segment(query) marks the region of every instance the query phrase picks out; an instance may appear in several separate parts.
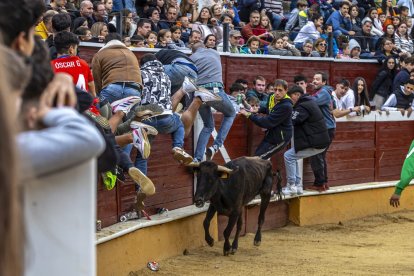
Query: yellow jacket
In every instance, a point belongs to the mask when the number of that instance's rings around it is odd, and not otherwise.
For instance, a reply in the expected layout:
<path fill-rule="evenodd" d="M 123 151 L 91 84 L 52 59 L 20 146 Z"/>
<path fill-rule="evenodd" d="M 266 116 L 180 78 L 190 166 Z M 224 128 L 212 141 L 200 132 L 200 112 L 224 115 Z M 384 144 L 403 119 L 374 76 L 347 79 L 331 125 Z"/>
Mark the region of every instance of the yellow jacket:
<path fill-rule="evenodd" d="M 50 35 L 48 35 L 48 31 L 43 21 L 39 23 L 35 28 L 35 34 L 39 36 L 43 39 L 48 39 L 46 38 Z"/>

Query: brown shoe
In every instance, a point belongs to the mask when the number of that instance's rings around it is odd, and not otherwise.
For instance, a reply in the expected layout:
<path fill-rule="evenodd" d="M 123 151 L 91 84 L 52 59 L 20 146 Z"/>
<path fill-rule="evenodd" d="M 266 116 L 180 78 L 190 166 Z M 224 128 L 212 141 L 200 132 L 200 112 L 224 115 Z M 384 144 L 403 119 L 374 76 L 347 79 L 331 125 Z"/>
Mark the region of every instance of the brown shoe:
<path fill-rule="evenodd" d="M 324 186 L 323 185 L 321 186 L 311 185 L 313 186 L 309 186 L 305 188 L 305 190 L 309 190 L 313 191 L 324 192 L 325 190 Z"/>
<path fill-rule="evenodd" d="M 143 193 L 144 193 L 149 196 L 155 194 L 155 187 L 152 181 L 137 168 L 133 167 L 131 167 L 128 171 L 129 176 L 141 187 Z"/>
<path fill-rule="evenodd" d="M 187 165 L 193 161 L 193 157 L 192 157 L 181 148 L 177 147 L 172 148 L 173 158 L 182 164 Z"/>
<path fill-rule="evenodd" d="M 141 191 L 137 191 L 136 197 L 136 201 L 135 204 L 137 213 L 142 211 L 143 210 L 145 206 L 144 201 L 146 197 L 146 194 Z"/>

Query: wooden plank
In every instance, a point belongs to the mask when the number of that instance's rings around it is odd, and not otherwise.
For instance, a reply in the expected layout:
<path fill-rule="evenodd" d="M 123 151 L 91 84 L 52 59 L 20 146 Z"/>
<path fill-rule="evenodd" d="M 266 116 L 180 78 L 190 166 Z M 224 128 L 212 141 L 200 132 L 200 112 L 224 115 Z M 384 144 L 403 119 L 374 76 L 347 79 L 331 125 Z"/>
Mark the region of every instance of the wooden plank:
<path fill-rule="evenodd" d="M 273 229 L 281 227 L 286 226 L 288 222 L 288 214 L 289 210 L 287 201 L 276 201 L 274 202 L 270 202 L 265 214 L 265 221 L 262 227 L 263 232 L 265 230 Z M 260 205 L 251 205 L 246 207 L 246 233 L 256 233 L 258 225 L 258 218 L 260 211 Z"/>

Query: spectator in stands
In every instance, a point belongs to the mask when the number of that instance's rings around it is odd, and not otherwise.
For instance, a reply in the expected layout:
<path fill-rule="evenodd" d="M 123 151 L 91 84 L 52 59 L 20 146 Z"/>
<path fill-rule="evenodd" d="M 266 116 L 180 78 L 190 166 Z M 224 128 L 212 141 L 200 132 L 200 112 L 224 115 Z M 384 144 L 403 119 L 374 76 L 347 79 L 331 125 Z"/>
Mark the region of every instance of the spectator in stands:
<path fill-rule="evenodd" d="M 361 113 L 357 112 L 357 115 L 364 115 L 365 113 L 369 113 L 371 110 L 371 106 L 369 100 L 369 94 L 367 86 L 365 79 L 361 77 L 357 77 L 354 81 L 353 86 L 352 84 L 352 89 L 354 93 L 354 97 L 350 97 L 353 101 L 353 105 L 356 107 L 360 107 Z"/>
<path fill-rule="evenodd" d="M 352 29 L 352 24 L 350 18 L 349 12 L 350 6 L 349 2 L 345 1 L 343 1 L 340 5 L 340 9 L 333 12 L 325 23 L 332 25 L 333 27 L 334 36 L 337 38 L 341 35 L 348 35 L 352 36 L 356 34 L 355 33 Z"/>
<path fill-rule="evenodd" d="M 380 37 L 384 34 L 383 29 L 382 23 L 380 21 L 378 17 L 378 12 L 376 8 L 374 7 L 369 9 L 367 15 L 364 19 L 368 19 L 372 22 L 371 35 L 375 37 Z M 364 20 L 363 19 L 362 24 L 364 23 Z"/>
<path fill-rule="evenodd" d="M 160 24 L 160 13 L 158 9 L 154 7 L 150 7 L 146 12 L 148 18 L 151 22 L 151 30 L 157 33 L 162 29 L 162 26 Z"/>
<path fill-rule="evenodd" d="M 258 35 L 257 34 L 257 28 L 259 27 L 260 23 L 260 13 L 256 10 L 255 10 L 250 13 L 250 22 L 243 27 L 241 33 L 246 42 L 250 37 Z M 263 39 L 260 39 L 260 46 L 267 45 L 269 44 L 269 42 Z"/>
<path fill-rule="evenodd" d="M 249 17 L 251 17 L 252 12 L 260 10 L 261 6 L 262 6 L 262 2 L 256 1 L 251 1 L 241 0 L 243 1 L 238 1 L 237 4 L 238 13 L 241 21 L 244 22 L 245 22 L 249 21 Z M 245 35 L 243 34 L 243 30 L 242 33 L 244 37 Z M 260 15 L 259 13 L 259 17 L 260 19 Z M 246 40 L 249 38 L 245 38 Z M 257 24 L 259 23 L 258 21 Z"/>
<path fill-rule="evenodd" d="M 131 37 L 135 33 L 137 29 L 137 25 L 133 19 L 133 13 L 128 9 L 123 9 L 121 10 L 122 20 L 122 35 L 125 36 Z M 116 26 L 116 17 L 114 17 L 114 21 L 110 22 L 115 26 Z"/>
<path fill-rule="evenodd" d="M 240 31 L 236 30 L 233 30 L 229 32 L 229 52 L 232 53 L 239 53 L 240 51 L 240 40 L 242 37 Z M 218 43 L 217 50 L 220 52 L 224 52 L 223 43 L 223 42 L 219 44 Z"/>
<path fill-rule="evenodd" d="M 216 47 L 216 37 L 212 34 L 208 35 L 204 40 L 204 44 L 206 48 L 208 48 L 212 49 L 217 50 Z"/>
<path fill-rule="evenodd" d="M 93 11 L 92 18 L 94 23 L 98 22 L 102 22 L 108 24 L 108 16 L 104 3 L 101 1 L 94 1 L 93 4 Z"/>
<path fill-rule="evenodd" d="M 72 23 L 72 27 L 71 28 L 72 32 L 79 28 L 80 27 L 85 27 L 89 29 L 87 20 L 83 17 L 77 17 L 79 18 L 75 18 Z"/>
<path fill-rule="evenodd" d="M 333 28 L 332 25 L 326 24 L 324 24 L 322 30 L 323 28 L 323 32 L 321 35 L 321 39 L 322 37 L 325 41 L 327 45 L 326 48 L 326 52 L 330 52 L 329 51 L 329 34 L 333 32 Z M 336 39 L 332 39 L 332 56 L 335 57 L 338 55 L 339 51 L 338 45 Z M 328 56 L 328 53 L 327 54 L 326 56 Z"/>
<path fill-rule="evenodd" d="M 106 8 L 106 13 L 109 14 L 112 12 L 113 6 L 113 1 L 111 0 L 104 0 L 105 10 Z"/>
<path fill-rule="evenodd" d="M 397 15 L 394 9 L 393 5 L 392 0 L 382 0 L 381 4 L 381 8 L 378 9 L 378 13 L 381 15 L 382 14 L 384 14 L 386 18 L 383 24 L 381 24 L 385 27 L 389 26 L 387 25 L 392 25 L 392 17 L 396 16 Z"/>
<path fill-rule="evenodd" d="M 260 42 L 260 38 L 259 38 L 255 36 L 251 36 L 248 40 L 247 43 L 240 48 L 240 53 L 247 54 L 262 54 L 262 53 L 259 48 Z"/>
<path fill-rule="evenodd" d="M 35 30 L 35 34 L 39 36 L 43 39 L 45 40 L 46 39 L 53 33 L 52 22 L 52 17 L 57 14 L 57 12 L 53 10 L 48 10 L 43 16 L 43 18 L 41 22 L 36 26 Z"/>
<path fill-rule="evenodd" d="M 152 31 L 150 31 L 146 40 L 147 46 L 149 48 L 155 48 L 155 47 L 157 44 L 158 40 L 158 36 L 156 32 Z"/>
<path fill-rule="evenodd" d="M 154 7 L 158 10 L 160 14 L 160 18 L 161 20 L 165 20 L 166 18 L 166 1 L 162 0 L 152 0 L 150 6 Z"/>
<path fill-rule="evenodd" d="M 396 31 L 394 36 L 395 46 L 399 49 L 404 53 L 409 53 L 410 55 L 413 53 L 414 49 L 413 43 L 408 33 L 408 28 L 406 23 L 402 22 L 398 27 Z"/>
<path fill-rule="evenodd" d="M 231 101 L 236 113 L 239 113 L 241 108 L 246 108 L 247 105 L 248 107 L 248 104 L 246 100 L 246 96 L 244 92 L 244 88 L 241 84 L 237 83 L 233 83 L 229 90 L 230 94 L 229 97 L 228 95 L 230 101 Z M 247 109 L 251 109 L 251 107 Z"/>
<path fill-rule="evenodd" d="M 179 26 L 172 26 L 170 29 L 172 36 L 172 42 L 178 47 L 185 49 L 185 43 L 180 39 L 182 34 L 181 29 Z"/>
<path fill-rule="evenodd" d="M 200 32 L 202 42 L 209 34 L 213 34 L 216 36 L 218 43 L 222 42 L 223 36 L 223 32 L 222 27 L 218 25 L 218 20 L 214 18 L 209 8 L 205 7 L 201 9 L 199 17 L 195 21 L 192 26 L 192 30 L 194 31 L 195 30 Z"/>
<path fill-rule="evenodd" d="M 199 17 L 198 8 L 198 4 L 196 0 L 182 0 L 180 3 L 180 12 L 181 16 L 186 16 L 189 20 L 191 22 L 195 22 L 195 20 Z"/>
<path fill-rule="evenodd" d="M 215 18 L 219 23 L 220 21 L 220 19 L 222 15 L 222 5 L 218 3 L 214 4 L 211 7 L 212 18 Z"/>
<path fill-rule="evenodd" d="M 303 186 L 298 164 L 297 161 L 323 152 L 330 142 L 330 138 L 326 127 L 324 117 L 316 102 L 315 102 L 311 96 L 305 94 L 301 87 L 297 86 L 294 86 L 288 90 L 288 95 L 291 99 L 293 103 L 292 121 L 294 129 L 293 134 L 293 143 L 291 148 L 284 153 L 284 159 L 286 171 L 287 184 L 285 188 L 282 190 L 285 195 L 299 195 L 303 194 Z"/>
<path fill-rule="evenodd" d="M 79 9 L 80 15 L 80 16 L 85 18 L 86 19 L 88 23 L 88 27 L 91 28 L 94 22 L 92 18 L 93 10 L 93 5 L 91 1 L 85 0 L 86 1 L 82 1 L 80 5 L 80 11 Z"/>
<path fill-rule="evenodd" d="M 310 40 L 306 40 L 303 44 L 302 48 L 303 50 L 301 52 L 301 56 L 308 57 L 318 57 L 320 56 L 318 52 L 314 51 L 313 50 L 313 42 Z"/>
<path fill-rule="evenodd" d="M 77 52 L 79 43 L 79 40 L 76 35 L 70 32 L 66 31 L 62 31 L 55 35 L 55 45 L 57 52 L 57 59 L 52 61 L 52 67 L 54 72 L 63 72 L 67 73 L 72 76 L 74 84 L 81 90 L 89 92 L 94 97 L 96 97 L 95 87 L 93 77 L 90 69 L 87 63 L 82 59 L 77 56 Z"/>
<path fill-rule="evenodd" d="M 223 144 L 232 125 L 236 114 L 234 109 L 224 90 L 222 75 L 222 70 L 220 56 L 218 52 L 214 50 L 204 48 L 203 44 L 199 42 L 192 46 L 192 53 L 191 58 L 198 69 L 197 85 L 205 88 L 219 97 L 223 100 L 209 101 L 206 105 L 202 105 L 199 110 L 199 113 L 203 121 L 204 126 L 200 133 L 195 152 L 194 162 L 198 162 L 202 161 L 205 152 L 207 160 L 211 160 L 215 154 Z M 214 129 L 214 120 L 211 107 L 218 111 L 223 113 L 223 121 L 221 122 L 221 126 L 213 143 L 213 145 L 206 149 L 210 135 Z"/>
<path fill-rule="evenodd" d="M 266 86 L 265 93 L 270 96 L 271 95 L 275 92 L 275 90 L 274 83 L 268 83 Z"/>
<path fill-rule="evenodd" d="M 227 14 L 232 16 L 233 20 L 232 22 L 234 26 L 241 27 L 242 27 L 246 24 L 243 22 L 242 23 L 239 16 L 239 12 L 235 5 L 235 1 L 233 0 L 225 0 L 223 5 L 223 9 L 227 11 L 226 12 Z"/>
<path fill-rule="evenodd" d="M 404 85 L 404 86 L 399 89 L 395 90 L 394 91 L 387 100 L 382 107 L 381 110 L 388 111 L 400 111 L 403 116 L 407 110 L 408 112 L 407 116 L 410 116 L 413 109 L 414 97 L 414 80 L 409 79 Z"/>
<path fill-rule="evenodd" d="M 279 79 L 275 80 L 275 93 L 269 97 L 269 101 L 265 106 L 258 109 L 254 109 L 252 110 L 267 115 L 263 116 L 241 109 L 240 113 L 244 115 L 255 124 L 262 128 L 267 129 L 265 136 L 257 148 L 256 147 L 255 155 L 263 159 L 269 159 L 271 156 L 285 148 L 285 146 L 289 143 L 292 136 L 292 101 L 287 94 L 288 85 L 286 81 Z"/>
<path fill-rule="evenodd" d="M 357 32 L 361 31 L 362 29 L 361 17 L 359 15 L 359 9 L 357 5 L 352 5 L 350 8 L 350 18 L 352 26 L 352 31 Z"/>
<path fill-rule="evenodd" d="M 401 22 L 406 22 L 408 25 L 411 21 L 411 17 L 409 15 L 409 8 L 405 6 L 401 6 L 399 10 L 400 14 L 399 13 L 401 20 Z"/>
<path fill-rule="evenodd" d="M 414 57 L 407 57 L 401 56 L 400 59 L 400 63 L 401 69 L 395 77 L 393 82 L 393 86 L 392 91 L 394 92 L 407 82 L 410 77 L 410 73 L 413 71 L 414 67 Z"/>
<path fill-rule="evenodd" d="M 360 107 L 355 107 L 354 104 L 355 100 L 354 99 L 354 93 L 352 89 L 349 89 L 350 85 L 349 81 L 345 79 L 341 79 L 336 85 L 336 89 L 332 92 L 332 96 L 335 103 L 335 107 L 332 112 L 335 118 L 339 118 L 347 115 L 354 116 L 360 111 Z"/>
<path fill-rule="evenodd" d="M 357 33 L 356 32 L 355 39 L 357 41 L 361 48 L 361 52 L 360 57 L 362 59 L 367 59 L 374 58 L 375 54 L 375 38 L 374 40 L 371 34 L 372 24 L 371 20 L 365 18 L 362 22 L 362 31 Z"/>
<path fill-rule="evenodd" d="M 307 92 L 307 85 L 308 87 L 307 79 L 304 75 L 300 74 L 294 76 L 293 81 L 296 85 L 301 87 L 305 94 L 309 94 Z"/>
<path fill-rule="evenodd" d="M 165 20 L 161 22 L 160 23 L 161 28 L 164 29 L 169 29 L 174 26 L 177 20 L 178 12 L 177 14 L 177 10 L 175 7 L 169 6 L 171 7 L 168 7 L 166 15 L 166 22 Z"/>
<path fill-rule="evenodd" d="M 99 92 L 100 101 L 103 102 L 106 100 L 110 103 L 114 102 L 129 96 L 141 97 L 142 82 L 141 78 L 140 69 L 136 58 L 132 51 L 125 46 L 121 41 L 121 37 L 115 33 L 110 33 L 105 40 L 106 44 L 100 51 L 95 54 L 92 61 L 92 70 L 95 83 L 96 91 Z"/>
<path fill-rule="evenodd" d="M 90 41 L 92 38 L 92 34 L 88 27 L 78 27 L 74 32 L 74 34 L 78 36 L 80 41 Z"/>
<path fill-rule="evenodd" d="M 391 24 L 390 24 L 386 26 L 385 29 L 384 35 L 377 41 L 376 45 L 376 49 L 379 50 L 380 50 L 382 45 L 383 45 L 383 40 L 386 38 L 390 38 L 392 42 L 394 47 L 394 26 Z"/>
<path fill-rule="evenodd" d="M 412 1 L 408 0 L 398 0 L 397 5 L 399 9 L 402 6 L 408 7 L 409 11 L 408 16 L 412 17 L 414 14 L 414 6 Z"/>
<path fill-rule="evenodd" d="M 229 28 L 230 30 L 234 30 L 233 17 L 233 16 L 228 13 L 224 13 L 221 17 L 219 21 L 221 25 L 225 25 L 223 24 L 227 23 L 229 24 Z"/>
<path fill-rule="evenodd" d="M 311 94 L 311 95 L 315 100 L 321 110 L 323 114 L 330 138 L 330 142 L 326 148 L 323 152 L 316 155 L 312 156 L 310 160 L 311 165 L 315 178 L 314 185 L 309 188 L 315 190 L 321 192 L 329 189 L 327 167 L 326 157 L 326 153 L 335 136 L 336 123 L 332 113 L 333 108 L 332 89 L 327 83 L 328 79 L 327 74 L 323 72 L 318 72 L 314 75 L 312 83 L 315 89 Z"/>
<path fill-rule="evenodd" d="M 176 24 L 181 24 L 181 30 L 182 34 L 181 38 L 183 41 L 183 42 L 187 44 L 189 42 L 189 38 L 191 34 L 192 30 L 192 23 L 190 27 L 190 23 L 187 16 L 182 16 L 179 18 L 179 22 Z"/>
<path fill-rule="evenodd" d="M 260 100 L 258 98 L 254 97 L 250 97 L 246 99 L 246 101 L 250 107 L 251 108 L 246 111 L 252 111 L 259 110 L 260 108 Z"/>
<path fill-rule="evenodd" d="M 266 79 L 262 76 L 259 75 L 254 78 L 253 82 L 254 88 L 246 92 L 246 98 L 255 97 L 259 99 L 260 101 L 260 107 L 265 109 L 268 103 L 269 97 L 265 92 L 266 86 Z"/>
<path fill-rule="evenodd" d="M 53 0 L 48 6 L 47 4 L 47 9 L 49 10 L 53 10 L 59 13 L 65 13 L 69 12 L 67 11 L 65 6 L 66 2 L 66 0 Z"/>
<path fill-rule="evenodd" d="M 133 35 L 135 36 L 131 37 L 131 45 L 132 47 L 143 48 L 145 47 L 145 41 L 144 37 L 143 37 L 140 35 Z"/>
<path fill-rule="evenodd" d="M 301 54 L 299 50 L 295 48 L 295 46 L 285 41 L 280 33 L 278 33 L 273 40 L 269 46 L 268 51 L 270 55 L 291 56 L 300 56 Z"/>
<path fill-rule="evenodd" d="M 93 38 L 97 39 L 96 42 L 103 42 L 108 34 L 109 34 L 108 27 L 104 22 L 97 22 L 93 24 L 91 29 L 91 33 L 93 37 Z"/>
<path fill-rule="evenodd" d="M 245 89 L 245 93 L 247 93 L 248 87 L 248 81 L 244 79 L 238 79 L 234 82 L 236 83 L 240 83 Z"/>
<path fill-rule="evenodd" d="M 359 44 L 355 39 L 351 39 L 349 42 L 350 58 L 353 59 L 360 59 L 361 50 L 361 46 Z"/>
<path fill-rule="evenodd" d="M 68 13 L 63 13 L 61 14 L 57 14 L 52 17 L 52 26 L 53 34 L 46 39 L 46 42 L 49 48 L 49 51 L 51 59 L 55 59 L 57 56 L 56 49 L 54 45 L 54 35 L 59 32 L 62 31 L 70 31 L 71 22 L 71 18 Z"/>
<path fill-rule="evenodd" d="M 318 53 L 320 57 L 328 57 L 327 48 L 327 42 L 322 38 L 318 38 L 315 42 L 313 47 L 313 51 Z"/>
<path fill-rule="evenodd" d="M 382 40 L 382 44 L 379 51 L 376 52 L 375 56 L 381 63 L 386 57 L 391 56 L 392 56 L 396 58 L 399 58 L 399 55 L 403 53 L 397 48 L 395 46 L 392 39 L 390 38 L 385 38 L 383 39 Z"/>
<path fill-rule="evenodd" d="M 396 61 L 397 61 L 395 57 L 390 56 L 385 58 L 382 65 L 375 78 L 372 84 L 370 98 L 372 98 L 375 106 L 378 110 L 381 108 L 386 100 L 392 93 L 393 81 L 397 72 L 396 68 L 397 66 Z"/>
<path fill-rule="evenodd" d="M 148 38 L 149 33 L 151 30 L 151 21 L 145 18 L 142 18 L 138 21 L 137 26 L 137 35 L 140 35 L 145 38 Z"/>
<path fill-rule="evenodd" d="M 265 15 L 261 15 L 260 23 L 255 30 L 256 36 L 266 41 L 271 42 L 273 39 L 273 34 L 271 33 L 272 29 L 269 18 Z"/>
<path fill-rule="evenodd" d="M 400 199 L 402 191 L 408 186 L 413 178 L 414 174 L 413 169 L 413 160 L 414 146 L 414 142 L 413 140 L 409 149 L 408 154 L 407 154 L 402 167 L 401 172 L 400 180 L 396 185 L 394 193 L 391 197 L 390 200 L 390 205 L 394 207 L 399 207 L 400 203 Z"/>
<path fill-rule="evenodd" d="M 311 19 L 299 32 L 294 41 L 296 49 L 302 49 L 303 46 L 305 42 L 309 40 L 313 42 L 320 38 L 320 35 L 322 31 L 321 26 L 322 28 L 323 22 L 323 18 L 322 16 L 318 14 L 314 14 Z"/>
<path fill-rule="evenodd" d="M 264 16 L 262 15 L 268 14 L 272 22 L 272 26 L 273 30 L 279 30 L 279 28 L 284 26 L 281 26 L 282 22 L 285 18 L 283 12 L 283 4 L 282 0 L 264 0 L 262 3 L 261 15 Z"/>
<path fill-rule="evenodd" d="M 286 31 L 290 32 L 289 37 L 293 41 L 296 37 L 301 28 L 306 24 L 306 22 L 303 24 L 300 19 L 300 13 L 306 13 L 307 7 L 308 9 L 308 4 L 306 0 L 299 0 L 295 9 L 292 10 L 287 23 L 286 22 L 285 31 Z"/>
<path fill-rule="evenodd" d="M 401 20 L 399 16 L 397 15 L 393 17 L 392 18 L 392 25 L 393 25 L 395 30 L 397 30 L 401 22 Z"/>

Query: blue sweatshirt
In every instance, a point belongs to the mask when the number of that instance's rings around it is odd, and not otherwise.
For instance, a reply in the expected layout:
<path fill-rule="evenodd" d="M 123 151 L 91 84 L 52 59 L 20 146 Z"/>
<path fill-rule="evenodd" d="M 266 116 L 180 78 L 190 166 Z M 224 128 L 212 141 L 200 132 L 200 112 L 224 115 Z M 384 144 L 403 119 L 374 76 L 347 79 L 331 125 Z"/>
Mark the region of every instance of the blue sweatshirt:
<path fill-rule="evenodd" d="M 325 85 L 320 88 L 317 92 L 311 95 L 314 98 L 322 112 L 325 119 L 326 125 L 328 129 L 331 129 L 336 128 L 336 123 L 333 114 L 332 114 L 334 102 L 332 95 L 333 88 Z"/>

